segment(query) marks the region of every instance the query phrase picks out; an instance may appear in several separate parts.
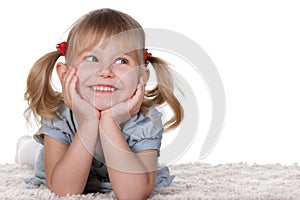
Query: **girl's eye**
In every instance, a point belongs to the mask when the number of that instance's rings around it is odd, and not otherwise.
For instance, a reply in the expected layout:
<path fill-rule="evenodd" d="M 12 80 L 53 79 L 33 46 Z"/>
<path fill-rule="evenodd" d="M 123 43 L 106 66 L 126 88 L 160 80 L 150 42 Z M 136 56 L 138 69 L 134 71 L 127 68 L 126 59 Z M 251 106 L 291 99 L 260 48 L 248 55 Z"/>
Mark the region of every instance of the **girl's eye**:
<path fill-rule="evenodd" d="M 86 56 L 85 59 L 86 60 L 90 62 L 100 62 L 98 60 L 95 56 L 89 55 L 91 56 Z"/>
<path fill-rule="evenodd" d="M 117 64 L 127 64 L 128 62 L 129 61 L 123 58 L 119 58 L 114 62 Z"/>

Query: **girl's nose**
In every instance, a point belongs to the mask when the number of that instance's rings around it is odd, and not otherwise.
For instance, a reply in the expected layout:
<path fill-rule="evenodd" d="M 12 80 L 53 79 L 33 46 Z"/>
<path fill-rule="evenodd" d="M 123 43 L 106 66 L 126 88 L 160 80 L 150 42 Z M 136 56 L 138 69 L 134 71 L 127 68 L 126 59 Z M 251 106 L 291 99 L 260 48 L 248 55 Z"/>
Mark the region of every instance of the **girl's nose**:
<path fill-rule="evenodd" d="M 106 67 L 98 72 L 98 76 L 105 77 L 106 78 L 113 77 L 113 75 L 114 75 L 112 70 L 111 67 L 112 66 L 106 66 Z"/>

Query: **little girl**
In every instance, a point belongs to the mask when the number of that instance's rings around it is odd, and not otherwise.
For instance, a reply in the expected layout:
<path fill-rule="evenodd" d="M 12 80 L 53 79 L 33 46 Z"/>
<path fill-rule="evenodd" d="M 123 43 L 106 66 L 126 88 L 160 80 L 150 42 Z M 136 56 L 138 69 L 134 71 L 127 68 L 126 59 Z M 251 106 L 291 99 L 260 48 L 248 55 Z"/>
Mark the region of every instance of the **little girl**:
<path fill-rule="evenodd" d="M 140 24 L 128 15 L 121 12 L 109 9 L 99 9 L 85 15 L 73 24 L 66 41 L 57 45 L 57 51 L 46 54 L 35 63 L 28 76 L 25 98 L 28 102 L 28 108 L 25 112 L 28 120 L 31 114 L 42 124 L 39 130 L 34 136 L 34 140 L 43 145 L 33 147 L 32 142 L 23 138 L 20 142 L 16 157 L 17 162 L 31 164 L 26 161 L 26 149 L 37 147 L 38 151 L 34 165 L 36 177 L 25 180 L 37 185 L 44 183 L 52 191 L 61 196 L 91 192 L 104 192 L 113 190 L 118 199 L 144 199 L 149 197 L 155 186 L 168 186 L 172 180 L 167 167 L 157 168 L 157 158 L 159 154 L 163 132 L 175 128 L 181 123 L 183 116 L 182 107 L 173 93 L 173 81 L 170 70 L 166 62 L 157 57 L 152 56 L 145 48 L 145 34 Z M 166 123 L 162 124 L 162 115 L 155 107 L 167 103 L 174 114 Z M 150 62 L 156 72 L 157 86 L 147 91 L 145 85 L 149 78 L 149 70 L 147 66 Z M 55 65 L 62 88 L 62 93 L 58 92 L 53 89 L 51 82 L 52 72 Z M 60 56 L 65 56 L 65 64 L 57 61 Z"/>

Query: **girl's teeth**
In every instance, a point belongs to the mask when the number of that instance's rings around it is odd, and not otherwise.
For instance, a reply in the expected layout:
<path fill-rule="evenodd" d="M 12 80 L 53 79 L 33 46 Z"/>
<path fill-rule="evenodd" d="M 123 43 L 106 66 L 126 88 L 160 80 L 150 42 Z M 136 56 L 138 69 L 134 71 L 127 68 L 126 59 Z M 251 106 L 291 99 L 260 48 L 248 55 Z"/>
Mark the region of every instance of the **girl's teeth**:
<path fill-rule="evenodd" d="M 93 90 L 96 91 L 100 91 L 111 92 L 115 91 L 115 88 L 108 87 L 98 86 L 93 86 Z"/>

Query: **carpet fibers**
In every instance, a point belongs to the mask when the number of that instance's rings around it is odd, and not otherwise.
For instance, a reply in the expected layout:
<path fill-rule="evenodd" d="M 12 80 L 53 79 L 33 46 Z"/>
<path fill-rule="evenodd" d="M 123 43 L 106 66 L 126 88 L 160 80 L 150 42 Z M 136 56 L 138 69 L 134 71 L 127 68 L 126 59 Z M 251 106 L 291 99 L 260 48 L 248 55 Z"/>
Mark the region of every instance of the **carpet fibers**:
<path fill-rule="evenodd" d="M 155 189 L 149 199 L 153 200 L 176 199 L 236 199 L 291 199 L 300 200 L 300 168 L 297 164 L 285 166 L 280 164 L 260 165 L 249 165 L 244 163 L 228 164 L 212 165 L 204 163 L 197 163 L 193 164 L 183 164 L 170 166 L 171 173 L 177 175 L 170 187 L 160 188 Z M 64 197 L 59 197 L 52 193 L 44 186 L 35 187 L 23 182 L 24 177 L 33 177 L 33 171 L 26 166 L 14 164 L 7 164 L 5 165 L 0 165 L 0 199 L 40 199 L 79 200 L 92 199 L 96 200 L 101 199 L 115 199 L 114 192 L 103 194 L 98 193 L 83 195 L 76 195 Z"/>

